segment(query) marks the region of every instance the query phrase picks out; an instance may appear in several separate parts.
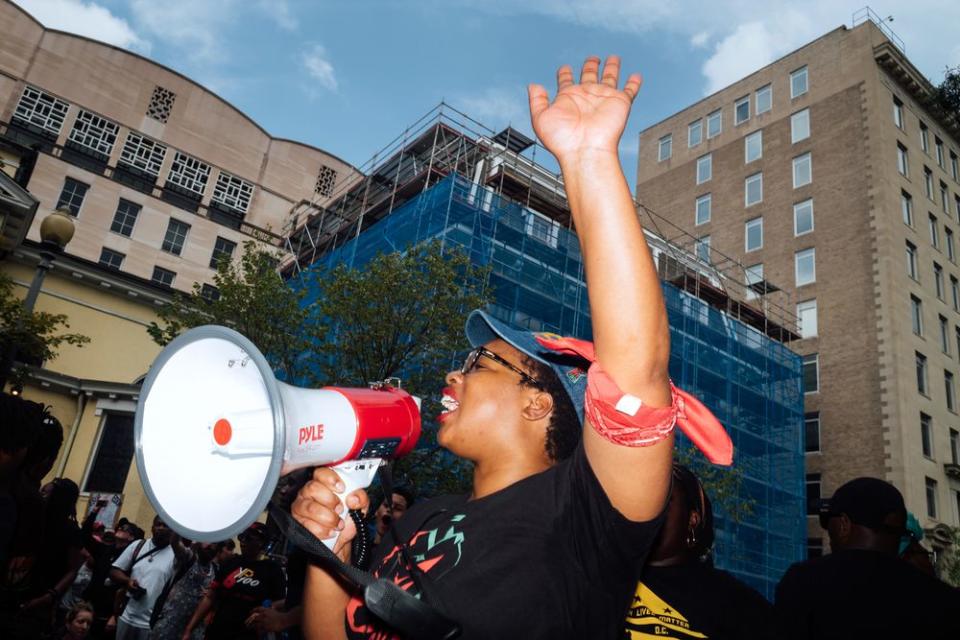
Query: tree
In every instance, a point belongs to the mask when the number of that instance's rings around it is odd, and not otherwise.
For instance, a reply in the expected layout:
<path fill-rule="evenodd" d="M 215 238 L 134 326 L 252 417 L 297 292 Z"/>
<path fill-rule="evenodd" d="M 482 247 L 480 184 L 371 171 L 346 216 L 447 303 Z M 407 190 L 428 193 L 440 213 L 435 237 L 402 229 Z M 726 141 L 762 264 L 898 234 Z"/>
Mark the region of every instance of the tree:
<path fill-rule="evenodd" d="M 743 473 L 739 467 L 723 467 L 711 464 L 692 444 L 678 445 L 675 450 L 675 461 L 689 468 L 700 480 L 716 512 L 720 512 L 738 523 L 753 513 L 755 502 L 754 498 L 747 498 L 742 495 Z"/>
<path fill-rule="evenodd" d="M 217 324 L 233 328 L 253 341 L 282 379 L 308 383 L 316 380 L 304 354 L 309 354 L 322 329 L 314 320 L 311 311 L 302 305 L 305 292 L 296 290 L 287 285 L 276 271 L 277 255 L 252 241 L 245 242 L 240 260 L 220 259 L 213 279 L 216 291 L 207 291 L 197 282 L 190 294 L 176 292 L 171 302 L 162 307 L 158 314 L 160 322 L 152 322 L 147 330 L 156 343 L 165 345 L 190 328 L 208 324 Z"/>
<path fill-rule="evenodd" d="M 2 368 L 9 366 L 8 358 L 12 358 L 14 348 L 19 361 L 34 364 L 39 364 L 56 358 L 59 348 L 65 344 L 81 347 L 90 342 L 90 338 L 82 334 L 63 331 L 70 328 L 66 314 L 54 314 L 42 311 L 25 312 L 22 300 L 15 295 L 13 282 L 6 274 L 0 273 L 0 354 L 4 354 Z M 0 370 L 0 388 L 7 379 L 14 384 L 23 384 L 24 372 L 21 368 L 10 372 Z"/>
<path fill-rule="evenodd" d="M 430 242 L 399 252 L 378 255 L 360 269 L 342 265 L 314 272 L 311 284 L 317 293 L 316 314 L 327 321 L 325 336 L 317 343 L 318 369 L 322 380 L 357 386 L 394 377 L 401 378 L 405 389 L 422 398 L 423 432 L 420 444 L 414 453 L 397 463 L 397 478 L 405 476 L 423 493 L 465 492 L 470 483 L 469 467 L 465 463 L 441 450 L 436 443 L 437 426 L 433 417 L 440 413 L 439 392 L 443 385 L 442 375 L 455 365 L 452 357 L 468 348 L 463 329 L 467 313 L 488 303 L 485 292 L 489 268 L 473 265 L 468 256 L 460 250 L 443 250 L 439 242 Z"/>
<path fill-rule="evenodd" d="M 942 579 L 955 587 L 960 587 L 960 527 L 955 527 L 950 529 L 950 533 L 952 542 L 950 549 L 945 555 L 942 566 L 941 575 Z"/>
<path fill-rule="evenodd" d="M 950 116 L 960 121 L 960 66 L 954 67 L 946 67 L 944 74 L 944 79 L 937 89 L 935 96 L 936 103 Z"/>

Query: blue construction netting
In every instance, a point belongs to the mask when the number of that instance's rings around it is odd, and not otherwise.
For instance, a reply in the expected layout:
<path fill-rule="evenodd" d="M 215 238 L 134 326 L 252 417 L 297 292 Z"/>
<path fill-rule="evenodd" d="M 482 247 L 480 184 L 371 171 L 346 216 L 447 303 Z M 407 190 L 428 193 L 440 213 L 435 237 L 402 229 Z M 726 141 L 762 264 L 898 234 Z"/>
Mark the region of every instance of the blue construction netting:
<path fill-rule="evenodd" d="M 669 284 L 663 284 L 671 328 L 671 375 L 675 383 L 700 397 L 727 428 L 735 445 L 735 467 L 741 474 L 727 503 L 752 505 L 750 511 L 735 520 L 719 505 L 716 516 L 717 541 L 714 562 L 772 599 L 776 583 L 790 564 L 804 558 L 806 549 L 803 441 L 803 406 L 801 358 L 780 343 Z M 357 237 L 322 256 L 311 268 L 327 268 L 343 263 L 359 268 L 378 253 L 400 250 L 425 240 L 438 239 L 448 247 L 460 247 L 477 264 L 493 266 L 490 281 L 495 302 L 489 310 L 497 317 L 518 326 L 590 339 L 590 318 L 578 241 L 574 234 L 517 203 L 453 174 L 401 205 Z M 317 292 L 308 292 L 304 304 L 312 302 Z M 692 446 L 681 435 L 678 447 Z"/>

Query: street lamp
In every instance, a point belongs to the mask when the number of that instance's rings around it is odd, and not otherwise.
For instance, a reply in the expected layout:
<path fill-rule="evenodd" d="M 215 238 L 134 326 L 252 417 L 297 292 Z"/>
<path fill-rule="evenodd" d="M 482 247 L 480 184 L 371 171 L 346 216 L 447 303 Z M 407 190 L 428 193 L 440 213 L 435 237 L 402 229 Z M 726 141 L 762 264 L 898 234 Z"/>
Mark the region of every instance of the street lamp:
<path fill-rule="evenodd" d="M 32 313 L 47 273 L 51 268 L 56 258 L 64 249 L 74 235 L 75 229 L 73 218 L 68 209 L 60 208 L 51 213 L 41 222 L 40 229 L 41 243 L 40 252 L 41 258 L 26 296 L 23 302 L 23 312 L 18 319 L 13 336 L 18 336 L 23 327 L 23 320 Z M 4 387 L 16 357 L 16 343 L 12 340 L 5 351 L 0 371 L 0 391 Z"/>

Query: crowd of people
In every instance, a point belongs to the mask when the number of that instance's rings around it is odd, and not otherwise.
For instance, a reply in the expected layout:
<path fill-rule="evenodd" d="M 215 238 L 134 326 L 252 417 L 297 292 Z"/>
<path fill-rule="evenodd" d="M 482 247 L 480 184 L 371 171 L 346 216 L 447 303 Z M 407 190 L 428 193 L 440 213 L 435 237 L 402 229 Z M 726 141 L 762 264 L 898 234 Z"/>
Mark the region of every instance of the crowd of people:
<path fill-rule="evenodd" d="M 319 539 L 339 535 L 332 549 L 342 561 L 369 565 L 372 574 L 413 597 L 457 638 L 789 638 L 960 638 L 960 592 L 933 577 L 898 489 L 877 478 L 857 478 L 841 486 L 821 510 L 820 523 L 829 536 L 831 554 L 792 565 L 779 583 L 773 603 L 711 562 L 715 533 L 711 498 L 694 472 L 673 462 L 674 428 L 679 426 L 713 463 L 730 464 L 733 445 L 720 424 L 696 399 L 673 386 L 668 375 L 669 329 L 659 281 L 616 152 L 641 77 L 632 75 L 619 87 L 619 59 L 587 59 L 578 82 L 569 66 L 558 70 L 558 94 L 552 102 L 543 87 L 530 85 L 530 107 L 536 134 L 558 159 L 584 259 L 593 321 L 593 343 L 518 330 L 478 310 L 469 316 L 465 333 L 473 348 L 460 370 L 447 373 L 438 442 L 474 464 L 472 492 L 423 500 L 401 486 L 373 505 L 365 489 L 343 496 L 344 484 L 330 468 L 306 470 L 282 481 L 273 499 Z M 98 523 L 99 503 L 77 523 L 78 485 L 65 477 L 46 483 L 63 440 L 62 426 L 37 403 L 0 393 L 0 637 L 140 640 L 247 639 L 288 637 L 389 639 L 422 637 L 396 610 L 376 608 L 329 563 L 315 562 L 296 548 L 283 548 L 283 533 L 271 523 L 253 523 L 239 537 L 239 554 L 230 540 L 213 544 L 183 540 L 157 515 L 149 534 L 123 518 L 110 528 Z M 357 542 L 366 533 L 374 552 Z"/>

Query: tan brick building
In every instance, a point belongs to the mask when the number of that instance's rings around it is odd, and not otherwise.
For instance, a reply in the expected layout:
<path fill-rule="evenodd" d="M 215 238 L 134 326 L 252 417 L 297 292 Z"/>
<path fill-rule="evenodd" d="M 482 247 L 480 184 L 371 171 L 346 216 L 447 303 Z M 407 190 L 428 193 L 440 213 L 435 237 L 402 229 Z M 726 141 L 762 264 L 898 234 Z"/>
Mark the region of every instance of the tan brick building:
<path fill-rule="evenodd" d="M 66 442 L 53 473 L 73 478 L 83 490 L 124 494 L 124 513 L 144 525 L 153 514 L 132 466 L 132 417 L 141 380 L 159 350 L 145 330 L 174 289 L 189 291 L 198 282 L 209 294 L 216 257 L 237 255 L 244 240 L 268 243 L 282 250 L 284 233 L 294 226 L 296 213 L 326 204 L 335 192 L 357 176 L 357 170 L 328 152 L 300 142 L 275 138 L 230 103 L 185 76 L 131 52 L 73 34 L 48 29 L 10 1 L 0 0 L 0 165 L 7 176 L 16 176 L 39 202 L 35 216 L 0 216 L 0 237 L 22 239 L 24 224 L 31 223 L 24 243 L 15 249 L 5 245 L 0 266 L 24 294 L 39 260 L 39 225 L 54 208 L 67 207 L 75 217 L 76 234 L 43 283 L 36 309 L 68 314 L 72 330 L 92 337 L 85 348 L 64 347 L 57 358 L 32 371 L 23 396 L 50 404 L 65 428 Z"/>
<path fill-rule="evenodd" d="M 791 345 L 805 357 L 808 497 L 829 496 L 839 485 L 856 476 L 873 475 L 895 483 L 937 547 L 947 526 L 960 526 L 960 420 L 956 381 L 960 373 L 960 267 L 957 262 L 960 229 L 960 126 L 930 105 L 931 85 L 884 32 L 871 21 L 852 28 L 841 27 L 640 133 L 637 195 L 639 202 L 696 238 L 703 258 L 728 256 L 746 267 L 744 277 L 762 291 L 768 282 L 783 290 L 798 315 L 802 338 Z M 813 517 L 808 519 L 809 551 L 817 554 L 826 537 Z"/>

